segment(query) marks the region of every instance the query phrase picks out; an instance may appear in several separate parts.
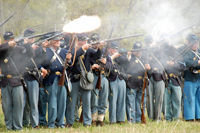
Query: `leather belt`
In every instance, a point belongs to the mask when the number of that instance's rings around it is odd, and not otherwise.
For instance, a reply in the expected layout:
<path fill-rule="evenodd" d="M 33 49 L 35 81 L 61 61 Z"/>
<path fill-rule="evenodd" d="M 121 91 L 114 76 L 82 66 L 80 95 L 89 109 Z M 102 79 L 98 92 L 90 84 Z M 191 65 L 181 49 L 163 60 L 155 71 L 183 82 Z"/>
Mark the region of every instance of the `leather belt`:
<path fill-rule="evenodd" d="M 95 69 L 95 72 L 99 72 L 99 69 Z M 106 72 L 103 70 L 100 72 L 103 74 Z"/>
<path fill-rule="evenodd" d="M 25 72 L 30 71 L 37 71 L 37 69 L 35 68 L 30 68 L 26 67 L 24 68 L 28 71 Z"/>
<path fill-rule="evenodd" d="M 20 78 L 20 76 L 13 76 L 9 74 L 8 74 L 3 77 L 5 78 Z"/>
<path fill-rule="evenodd" d="M 179 76 L 180 75 L 176 75 L 172 73 L 171 74 L 170 72 L 169 77 L 178 78 Z"/>
<path fill-rule="evenodd" d="M 158 70 L 158 68 L 153 68 L 154 71 L 159 73 L 163 73 L 163 71 L 162 70 Z"/>
<path fill-rule="evenodd" d="M 196 70 L 192 68 L 191 69 L 190 68 L 191 72 L 196 73 L 200 73 L 200 70 Z"/>
<path fill-rule="evenodd" d="M 52 71 L 48 74 L 51 75 L 60 75 L 62 73 L 59 71 L 52 72 Z"/>

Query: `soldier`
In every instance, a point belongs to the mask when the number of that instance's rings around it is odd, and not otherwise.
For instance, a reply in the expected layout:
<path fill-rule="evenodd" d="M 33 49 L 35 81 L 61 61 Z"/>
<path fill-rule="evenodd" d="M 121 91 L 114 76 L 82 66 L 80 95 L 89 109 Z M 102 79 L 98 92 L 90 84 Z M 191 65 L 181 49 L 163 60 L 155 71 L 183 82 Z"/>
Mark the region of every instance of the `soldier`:
<path fill-rule="evenodd" d="M 91 59 L 91 63 L 93 71 L 94 77 L 93 85 L 94 89 L 94 90 L 99 97 L 99 100 L 98 97 L 94 94 L 96 93 L 91 93 L 91 103 L 92 121 L 92 125 L 96 126 L 97 125 L 104 126 L 103 121 L 105 114 L 105 112 L 107 108 L 108 90 L 109 86 L 108 84 L 108 80 L 107 80 L 105 71 L 108 69 L 110 69 L 112 65 L 111 58 L 110 58 L 107 53 L 106 58 L 102 58 L 97 60 Z M 90 42 L 94 43 L 100 41 L 100 37 L 97 33 L 93 33 L 90 38 Z M 101 72 L 102 76 L 101 76 L 101 87 L 100 89 L 96 88 L 97 82 L 99 79 L 97 78 L 100 78 L 99 76 L 100 72 L 100 64 L 102 64 L 103 69 Z M 99 49 L 98 48 L 98 43 L 92 47 L 95 50 Z M 96 124 L 96 122 L 98 118 L 98 122 Z M 105 50 L 102 51 L 106 52 Z M 105 52 L 104 54 L 106 54 Z"/>
<path fill-rule="evenodd" d="M 133 123 L 138 122 L 140 123 L 141 121 L 141 111 L 140 106 L 142 97 L 143 81 L 143 80 L 146 68 L 149 76 L 151 73 L 151 68 L 147 60 L 147 56 L 146 56 L 140 51 L 136 52 L 134 52 L 130 54 L 129 52 L 128 57 L 129 59 L 130 57 L 130 63 L 127 63 L 127 68 L 129 68 L 125 70 L 128 75 L 128 81 L 127 83 L 129 88 L 127 88 L 126 93 L 126 106 L 127 120 Z M 133 49 L 140 49 L 142 48 L 142 44 L 139 42 L 135 42 L 133 45 Z M 145 111 L 146 98 L 144 98 L 144 109 Z"/>
<path fill-rule="evenodd" d="M 165 57 L 161 51 L 161 49 L 157 49 L 150 51 L 146 51 L 146 54 L 148 54 L 149 60 L 149 65 L 150 63 L 152 73 L 150 77 L 149 78 L 149 86 L 147 89 L 147 109 L 148 117 L 153 120 L 160 121 L 162 108 L 163 104 L 163 97 L 165 89 L 165 82 L 164 84 L 165 76 L 165 72 L 164 67 L 163 65 L 165 61 L 164 57 Z M 158 44 L 154 44 L 153 37 L 149 39 L 147 38 L 146 37 L 145 42 L 148 42 L 150 47 L 158 46 Z"/>
<path fill-rule="evenodd" d="M 121 54 L 117 53 L 118 45 L 116 42 L 111 42 L 109 50 L 110 56 L 111 54 L 112 63 L 113 65 L 111 70 L 110 68 L 110 73 L 108 77 L 109 83 L 109 98 L 108 96 L 109 102 L 109 120 L 111 124 L 116 123 L 124 123 L 125 119 L 125 109 L 126 91 L 126 84 L 123 78 L 124 78 L 122 74 L 122 64 L 125 64 L 127 60 L 125 56 L 121 56 Z"/>
<path fill-rule="evenodd" d="M 104 44 L 104 43 L 99 44 L 99 47 L 97 51 L 94 50 L 90 48 L 92 46 L 89 44 L 87 44 L 88 38 L 86 33 L 82 33 L 77 35 L 78 37 L 78 43 L 75 49 L 77 49 L 76 54 L 74 66 L 71 72 L 70 71 L 72 86 L 72 90 L 70 94 L 71 94 L 72 102 L 68 101 L 67 106 L 66 127 L 72 127 L 73 123 L 74 125 L 74 120 L 75 106 L 78 98 L 79 92 L 80 91 L 82 99 L 83 119 L 83 125 L 86 126 L 90 126 L 92 121 L 91 114 L 91 92 L 90 90 L 86 90 L 80 87 L 80 76 L 81 71 L 90 72 L 91 70 L 91 66 L 90 62 L 91 58 L 94 58 L 94 60 L 101 58 L 101 50 Z M 84 66 L 84 70 L 81 70 L 81 65 Z M 75 52 L 73 49 L 72 54 L 73 52 L 73 56 L 75 56 Z M 80 63 L 80 55 L 82 60 Z"/>
<path fill-rule="evenodd" d="M 199 80 L 200 76 L 199 72 L 200 68 L 200 58 L 199 54 L 200 50 L 198 48 L 199 43 L 198 39 L 199 38 L 195 36 L 191 36 L 189 40 L 189 45 L 193 45 L 192 46 L 189 52 L 184 56 L 184 60 L 186 64 L 186 68 L 187 68 L 184 73 L 185 82 L 184 84 L 184 88 L 183 90 L 186 96 L 186 99 L 184 96 L 184 116 L 185 120 L 190 121 L 194 121 L 200 119 L 200 109 L 199 111 L 200 106 L 200 102 L 199 98 L 200 94 L 200 85 Z"/>
<path fill-rule="evenodd" d="M 185 64 L 181 56 L 179 55 L 178 54 L 176 49 L 171 43 L 169 39 L 170 38 L 165 38 L 163 41 L 162 45 L 165 49 L 166 67 L 165 65 L 166 73 L 167 73 L 169 78 L 168 81 L 168 85 L 165 89 L 164 100 L 164 107 L 165 117 L 167 121 L 178 120 L 181 112 L 181 106 L 182 92 L 181 85 L 182 87 L 181 78 L 180 80 L 181 73 L 185 68 Z"/>
<path fill-rule="evenodd" d="M 38 105 L 39 115 L 39 124 L 43 126 L 47 126 L 46 114 L 47 98 L 47 94 L 44 89 L 44 87 L 43 89 L 40 85 L 39 90 L 39 101 Z M 41 74 L 43 78 L 47 75 L 45 75 L 47 72 L 47 70 L 41 67 Z M 45 36 L 41 37 L 41 41 L 42 40 L 46 39 L 52 36 L 51 34 L 46 34 L 48 35 L 43 35 Z"/>
<path fill-rule="evenodd" d="M 190 43 L 189 42 L 190 37 L 193 36 L 197 36 L 195 34 L 191 33 L 189 33 L 186 37 L 186 41 L 184 45 L 179 47 L 177 50 L 178 52 L 182 52 L 184 49 L 185 48 L 188 46 L 189 46 Z"/>
<path fill-rule="evenodd" d="M 26 58 L 25 65 L 26 66 L 25 69 L 26 69 L 24 75 L 25 81 L 27 85 L 28 89 L 28 94 L 25 93 L 25 97 L 30 98 L 28 99 L 30 104 L 31 105 L 26 104 L 24 111 L 23 124 L 23 125 L 28 124 L 29 124 L 29 119 L 24 119 L 26 118 L 30 118 L 26 116 L 26 115 L 30 116 L 31 123 L 32 127 L 37 129 L 39 128 L 38 123 L 39 125 L 39 114 L 38 109 L 39 91 L 39 85 L 38 81 L 42 83 L 40 80 L 42 78 L 39 72 L 40 67 L 41 69 L 41 64 L 46 58 L 46 47 L 48 43 L 49 42 L 44 42 L 42 45 L 42 46 L 33 45 L 32 47 L 33 47 L 35 53 L 35 57 L 33 58 Z M 32 29 L 28 29 L 24 31 L 24 37 L 26 37 L 34 35 L 35 31 Z M 29 40 L 28 45 L 30 45 L 34 42 L 34 38 L 30 39 Z M 25 101 L 25 103 L 28 103 L 28 102 Z M 30 110 L 27 112 L 25 111 Z M 29 105 L 31 107 L 28 107 Z M 26 109 L 29 108 L 31 109 Z"/>
<path fill-rule="evenodd" d="M 43 65 L 42 63 L 42 67 L 47 71 L 43 73 L 45 77 L 43 82 L 49 94 L 47 95 L 48 109 L 48 127 L 51 128 L 55 128 L 55 126 L 63 128 L 65 127 L 64 117 L 65 115 L 66 106 L 67 96 L 67 92 L 65 86 L 58 86 L 58 83 L 60 79 L 60 76 L 63 70 L 63 65 L 65 62 L 65 60 L 69 60 L 69 65 L 71 65 L 71 54 L 68 54 L 68 51 L 64 49 L 60 48 L 60 39 L 61 38 L 57 37 L 50 41 L 52 47 L 46 49 L 47 53 L 47 59 Z M 72 67 L 68 67 L 67 70 L 70 70 L 71 68 Z M 46 76 L 47 72 L 48 70 L 48 76 Z"/>
<path fill-rule="evenodd" d="M 12 40 L 14 40 L 14 36 L 12 32 L 6 32 L 4 35 L 4 44 L 0 45 L 0 61 L 2 70 L 2 74 L 4 75 L 3 79 L 0 80 L 0 84 L 2 96 L 2 106 L 5 118 L 5 123 L 8 130 L 22 130 L 22 126 L 23 108 L 23 87 L 22 85 L 24 84 L 22 74 L 23 76 L 25 68 L 24 57 L 28 57 L 30 58 L 34 56 L 34 54 L 33 50 L 30 45 L 24 45 L 24 47 L 18 46 L 16 46 L 16 43 Z M 24 41 L 27 42 L 27 40 Z"/>

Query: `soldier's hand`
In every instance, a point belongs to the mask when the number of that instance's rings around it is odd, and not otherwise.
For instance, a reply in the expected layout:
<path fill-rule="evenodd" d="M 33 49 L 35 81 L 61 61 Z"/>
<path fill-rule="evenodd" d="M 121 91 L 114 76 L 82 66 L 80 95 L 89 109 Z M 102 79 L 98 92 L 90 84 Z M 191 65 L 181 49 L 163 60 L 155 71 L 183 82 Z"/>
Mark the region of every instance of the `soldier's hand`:
<path fill-rule="evenodd" d="M 66 53 L 66 60 L 70 61 L 72 57 L 72 54 L 70 53 Z"/>
<path fill-rule="evenodd" d="M 45 41 L 42 43 L 42 47 L 45 48 L 49 47 L 50 45 L 49 41 Z"/>
<path fill-rule="evenodd" d="M 40 46 L 35 45 L 32 45 L 33 50 L 35 50 Z"/>
<path fill-rule="evenodd" d="M 9 41 L 8 43 L 10 47 L 14 47 L 17 43 L 13 41 Z"/>
<path fill-rule="evenodd" d="M 25 44 L 29 43 L 29 39 L 27 38 L 24 39 L 24 44 Z"/>
<path fill-rule="evenodd" d="M 82 48 L 84 51 L 90 48 L 91 46 L 91 44 L 87 44 L 87 43 L 83 45 Z"/>
<path fill-rule="evenodd" d="M 151 68 L 149 64 L 145 64 L 145 69 L 150 70 L 151 70 Z"/>
<path fill-rule="evenodd" d="M 100 67 L 98 64 L 93 64 L 92 67 L 92 69 L 98 68 L 97 69 Z"/>
<path fill-rule="evenodd" d="M 104 64 L 106 64 L 106 58 L 101 58 L 101 62 Z"/>
<path fill-rule="evenodd" d="M 200 60 L 198 60 L 198 64 L 200 64 Z"/>
<path fill-rule="evenodd" d="M 104 41 L 100 41 L 99 45 L 98 43 L 98 48 L 101 49 L 102 49 L 105 44 L 108 44 Z"/>
<path fill-rule="evenodd" d="M 112 60 L 119 57 L 120 55 L 121 57 L 121 54 L 117 52 L 118 53 L 113 54 L 111 57 Z"/>
<path fill-rule="evenodd" d="M 43 78 L 47 75 L 48 71 L 46 69 L 42 68 L 41 71 L 42 73 L 41 74 Z"/>
<path fill-rule="evenodd" d="M 174 62 L 172 61 L 167 61 L 167 63 L 169 66 L 173 66 L 174 64 Z"/>

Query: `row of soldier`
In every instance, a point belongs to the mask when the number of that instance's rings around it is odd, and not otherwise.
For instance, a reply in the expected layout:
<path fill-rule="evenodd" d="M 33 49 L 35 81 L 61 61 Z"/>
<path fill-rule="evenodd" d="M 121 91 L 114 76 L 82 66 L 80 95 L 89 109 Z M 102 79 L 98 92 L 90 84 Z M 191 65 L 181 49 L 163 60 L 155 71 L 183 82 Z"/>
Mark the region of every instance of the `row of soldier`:
<path fill-rule="evenodd" d="M 172 44 L 165 33 L 161 37 L 163 42 L 155 43 L 152 36 L 145 36 L 145 42 L 147 49 L 143 51 L 128 51 L 118 50 L 120 46 L 115 42 L 111 42 L 109 47 L 103 48 L 106 43 L 101 41 L 99 35 L 95 33 L 91 35 L 90 40 L 95 46 L 88 43 L 88 38 L 86 33 L 77 34 L 78 40 L 70 53 L 68 53 L 69 47 L 63 48 L 60 47 L 60 37 L 57 37 L 50 41 L 44 41 L 41 46 L 33 45 L 35 39 L 24 39 L 24 42 L 19 46 L 14 39 L 13 32 L 6 32 L 3 37 L 5 42 L 0 45 L 0 59 L 2 75 L 0 83 L 2 95 L 2 106 L 5 118 L 5 123 L 8 130 L 22 130 L 23 126 L 29 124 L 29 115 L 32 128 L 39 129 L 39 124 L 50 128 L 61 127 L 72 127 L 75 121 L 75 114 L 77 111 L 77 105 L 80 98 L 82 99 L 82 113 L 84 126 L 97 125 L 104 126 L 103 122 L 107 106 L 107 99 L 109 102 L 109 120 L 111 124 L 118 123 L 125 123 L 125 114 L 129 122 L 134 123 L 141 122 L 141 108 L 147 107 L 147 113 L 149 118 L 153 120 L 160 121 L 162 112 L 167 121 L 178 120 L 181 112 L 181 103 L 184 105 L 183 110 L 185 120 L 192 121 L 200 118 L 199 104 L 199 72 L 200 60 L 198 50 L 198 38 L 193 34 L 189 34 L 186 38 L 186 44 L 177 49 Z M 66 71 L 66 82 L 65 86 L 59 86 L 58 84 L 66 59 L 68 64 Z M 146 87 L 146 91 L 142 92 L 144 75 L 145 70 L 147 70 L 148 76 L 148 81 Z M 28 37 L 36 32 L 32 29 L 27 29 L 24 33 L 24 37 Z M 142 42 L 135 42 L 132 48 L 136 50 L 142 48 Z M 93 90 L 83 87 L 83 81 L 87 81 L 92 86 Z M 95 88 L 100 74 L 101 76 L 101 85 L 100 89 Z M 191 44 L 191 48 L 185 53 L 180 55 L 181 51 Z M 23 89 L 23 79 L 25 80 L 28 90 Z M 48 104 L 48 123 L 46 119 L 47 102 Z M 141 101 L 142 93 L 145 93 L 145 100 Z M 53 36 L 49 34 L 42 37 L 44 39 Z M 83 79 L 85 72 L 87 80 Z M 185 81 L 181 77 L 183 72 Z M 141 107 L 141 102 L 145 105 Z M 183 103 L 181 102 L 183 94 Z M 30 106 L 30 111 L 27 107 Z"/>

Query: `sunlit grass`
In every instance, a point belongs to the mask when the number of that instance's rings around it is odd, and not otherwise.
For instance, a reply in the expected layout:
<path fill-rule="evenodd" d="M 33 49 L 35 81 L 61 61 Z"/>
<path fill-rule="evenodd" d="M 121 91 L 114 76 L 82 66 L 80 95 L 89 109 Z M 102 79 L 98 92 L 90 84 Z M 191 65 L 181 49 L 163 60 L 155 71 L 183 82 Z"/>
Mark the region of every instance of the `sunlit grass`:
<path fill-rule="evenodd" d="M 184 120 L 180 120 L 179 122 L 176 121 L 170 122 L 163 120 L 159 122 L 153 121 L 147 118 L 147 114 L 146 117 L 147 123 L 146 125 L 142 124 L 136 124 L 128 123 L 126 120 L 125 124 L 119 125 L 121 124 L 116 124 L 110 125 L 109 123 L 108 116 L 108 112 L 106 113 L 105 126 L 103 127 L 83 127 L 83 124 L 79 123 L 75 123 L 73 126 L 73 128 L 67 129 L 69 128 L 61 129 L 62 128 L 49 129 L 41 126 L 39 130 L 32 129 L 32 127 L 31 126 L 27 127 L 24 127 L 22 132 L 27 132 L 39 133 L 37 132 L 46 133 L 52 133 L 71 132 L 80 133 L 87 132 L 91 132 L 96 133 L 103 132 L 108 133 L 112 132 L 121 133 L 131 133 L 129 132 L 143 133 L 150 132 L 155 133 L 159 133 L 178 132 L 187 132 L 185 133 L 190 132 L 196 133 L 200 132 L 200 122 L 185 122 Z M 7 131 L 4 120 L 4 116 L 2 111 L 2 107 L 0 104 L 0 132 L 7 132 Z M 16 132 L 14 131 L 8 131 L 11 132 Z"/>

